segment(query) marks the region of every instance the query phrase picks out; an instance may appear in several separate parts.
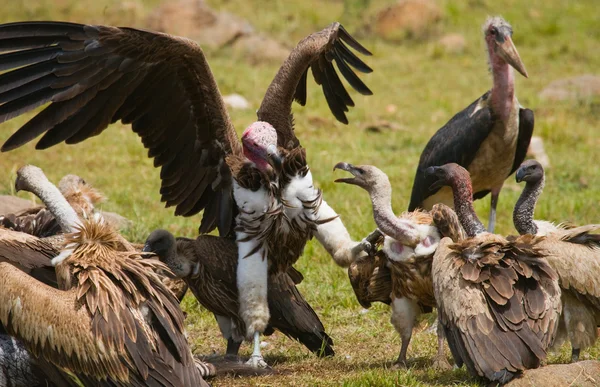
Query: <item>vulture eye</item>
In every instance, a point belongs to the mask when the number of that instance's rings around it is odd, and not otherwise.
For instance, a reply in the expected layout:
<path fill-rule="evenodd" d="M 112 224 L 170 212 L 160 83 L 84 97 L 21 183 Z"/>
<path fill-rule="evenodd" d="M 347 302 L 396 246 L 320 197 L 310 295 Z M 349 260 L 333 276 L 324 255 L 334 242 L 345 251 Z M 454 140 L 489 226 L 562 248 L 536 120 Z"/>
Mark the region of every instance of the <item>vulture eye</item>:
<path fill-rule="evenodd" d="M 492 27 L 490 31 L 491 36 L 492 35 L 496 35 L 497 33 L 497 29 L 494 27 Z"/>

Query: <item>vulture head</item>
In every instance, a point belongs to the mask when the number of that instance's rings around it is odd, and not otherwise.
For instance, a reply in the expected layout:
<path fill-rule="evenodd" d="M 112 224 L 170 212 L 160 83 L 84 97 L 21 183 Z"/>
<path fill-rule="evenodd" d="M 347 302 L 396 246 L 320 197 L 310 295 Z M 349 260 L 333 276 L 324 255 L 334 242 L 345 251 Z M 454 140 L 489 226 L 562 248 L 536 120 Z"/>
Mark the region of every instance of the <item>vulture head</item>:
<path fill-rule="evenodd" d="M 455 184 L 468 183 L 470 184 L 470 175 L 468 171 L 456 163 L 450 163 L 440 166 L 435 166 L 429 167 L 425 170 L 425 174 L 429 176 L 433 176 L 435 180 L 429 189 L 433 190 L 439 189 L 444 186 L 449 186 L 453 187 Z"/>
<path fill-rule="evenodd" d="M 487 19 L 483 27 L 484 35 L 490 57 L 497 56 L 501 58 L 525 77 L 527 78 L 528 74 L 522 61 L 512 40 L 512 33 L 513 33 L 511 25 L 501 17 L 496 16 Z"/>
<path fill-rule="evenodd" d="M 334 170 L 339 169 L 346 171 L 352 174 L 355 177 L 349 178 L 340 178 L 335 180 L 335 182 L 356 185 L 370 192 L 375 189 L 381 184 L 389 181 L 385 173 L 376 167 L 369 165 L 361 165 L 355 166 L 345 162 L 340 162 L 334 166 Z"/>
<path fill-rule="evenodd" d="M 142 252 L 151 252 L 156 254 L 161 262 L 165 263 L 177 277 L 182 278 L 188 277 L 189 275 L 193 276 L 197 274 L 198 266 L 198 262 L 192 262 L 177 252 L 177 242 L 175 237 L 169 231 L 162 229 L 152 231 L 146 240 Z"/>
<path fill-rule="evenodd" d="M 281 158 L 277 146 L 277 132 L 273 126 L 266 122 L 258 121 L 246 128 L 242 136 L 243 151 L 245 156 L 257 165 L 261 170 L 266 170 L 271 163 L 281 164 Z"/>
<path fill-rule="evenodd" d="M 35 187 L 44 184 L 50 184 L 47 178 L 41 169 L 41 168 L 31 165 L 26 165 L 17 170 L 17 176 L 15 182 L 15 190 L 18 192 L 23 190 L 30 192 L 35 192 Z"/>
<path fill-rule="evenodd" d="M 544 170 L 541 164 L 537 161 L 532 159 L 533 160 L 528 160 L 522 163 L 516 172 L 516 182 L 519 183 L 523 181 L 527 183 L 536 183 L 544 178 Z"/>
<path fill-rule="evenodd" d="M 59 190 L 67 200 L 73 207 L 78 214 L 90 214 L 95 210 L 95 205 L 105 200 L 105 198 L 102 194 L 90 185 L 82 178 L 76 175 L 68 174 L 61 179 L 58 185 Z"/>

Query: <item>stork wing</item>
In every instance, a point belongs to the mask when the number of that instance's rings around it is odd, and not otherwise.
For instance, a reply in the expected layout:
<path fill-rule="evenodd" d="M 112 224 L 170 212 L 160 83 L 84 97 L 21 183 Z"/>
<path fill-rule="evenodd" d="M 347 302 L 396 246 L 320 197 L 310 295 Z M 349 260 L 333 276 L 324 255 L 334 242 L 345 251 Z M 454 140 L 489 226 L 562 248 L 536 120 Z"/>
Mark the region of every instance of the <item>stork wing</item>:
<path fill-rule="evenodd" d="M 519 129 L 514 162 L 510 174 L 514 173 L 525 159 L 531 140 L 534 128 L 534 115 L 533 110 L 522 108 L 519 111 Z"/>
<path fill-rule="evenodd" d="M 268 89 L 257 114 L 259 120 L 268 122 L 275 127 L 278 133 L 278 144 L 288 149 L 298 146 L 299 142 L 294 134 L 292 108 L 293 99 L 304 106 L 307 98 L 307 81 L 308 69 L 311 68 L 316 83 L 322 86 L 324 94 L 330 109 L 338 121 L 348 124 L 345 112 L 355 104 L 346 90 L 334 68 L 333 61 L 335 61 L 341 74 L 355 90 L 364 95 L 372 95 L 371 91 L 354 72 L 350 66 L 361 73 L 369 73 L 373 70 L 356 56 L 347 46 L 364 55 L 373 55 L 344 30 L 342 25 L 336 22 L 321 31 L 312 34 L 299 42 L 281 67 Z"/>
<path fill-rule="evenodd" d="M 213 210 L 202 220 L 201 231 L 206 232 L 218 227 L 222 234 L 229 234 L 232 218 L 231 176 L 224 162 L 226 155 L 241 152 L 241 147 L 210 69 L 201 49 L 190 40 L 135 29 L 56 22 L 22 22 L 0 25 L 0 52 L 10 51 L 0 56 L 0 71 L 10 70 L 0 76 L 0 124 L 46 103 L 51 103 L 9 138 L 1 151 L 13 150 L 45 132 L 35 148 L 44 149 L 64 141 L 68 144 L 74 144 L 101 133 L 109 124 L 120 120 L 125 124 L 132 124 L 132 128 L 140 137 L 156 167 L 161 167 L 161 199 L 169 206 L 176 205 L 175 215 L 191 216 L 208 207 Z"/>
<path fill-rule="evenodd" d="M 478 149 L 494 127 L 494 119 L 487 105 L 490 92 L 488 92 L 456 115 L 433 135 L 422 152 L 416 172 L 408 211 L 413 211 L 421 206 L 425 199 L 436 193 L 439 189 L 429 189 L 437 178 L 425 174 L 425 170 L 431 166 L 439 166 L 449 163 L 456 163 L 467 169 L 473 160 Z"/>

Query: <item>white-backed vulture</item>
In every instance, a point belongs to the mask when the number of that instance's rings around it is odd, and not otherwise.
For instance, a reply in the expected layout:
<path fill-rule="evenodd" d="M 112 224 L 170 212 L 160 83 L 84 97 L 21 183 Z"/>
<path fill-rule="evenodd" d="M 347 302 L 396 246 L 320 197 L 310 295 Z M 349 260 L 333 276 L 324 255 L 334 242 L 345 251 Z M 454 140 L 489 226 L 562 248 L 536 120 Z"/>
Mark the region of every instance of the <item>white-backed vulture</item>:
<path fill-rule="evenodd" d="M 193 358 L 184 334 L 183 315 L 174 296 L 162 283 L 154 271 L 158 269 L 170 272 L 160 261 L 145 259 L 97 214 L 90 219 L 81 220 L 55 187 L 49 183 L 39 168 L 29 166 L 22 169 L 19 182 L 25 190 L 33 181 L 40 189 L 40 196 L 62 226 L 73 231 L 65 235 L 66 247 L 52 262 L 55 266 L 59 289 L 49 287 L 8 263 L 0 261 L 0 321 L 8 333 L 19 339 L 35 357 L 72 372 L 86 386 L 112 386 L 117 385 L 140 386 L 178 386 L 207 385 L 202 378 L 201 371 L 206 366 Z"/>
<path fill-rule="evenodd" d="M 424 148 L 415 175 L 409 207 L 409 212 L 419 207 L 429 210 L 435 203 L 444 203 L 452 208 L 453 198 L 451 190 L 446 187 L 432 187 L 434 179 L 425 172 L 428 167 L 452 163 L 456 163 L 470 171 L 474 193 L 474 199 L 481 199 L 491 192 L 491 205 L 488 229 L 493 233 L 495 222 L 497 201 L 505 179 L 514 172 L 525 158 L 534 128 L 534 116 L 532 111 L 521 106 L 516 98 L 513 68 L 527 78 L 527 72 L 512 41 L 512 26 L 500 17 L 487 18 L 483 27 L 483 31 L 489 57 L 489 64 L 493 79 L 492 89 L 454 116 L 450 121 L 437 131 Z"/>
<path fill-rule="evenodd" d="M 355 90 L 367 96 L 372 93 L 353 70 L 367 73 L 373 71 L 348 48 L 366 55 L 372 55 L 337 22 L 303 39 L 290 54 L 268 88 L 257 114 L 258 121 L 245 128 L 240 142 L 203 52 L 198 45 L 187 39 L 137 29 L 58 22 L 19 22 L 0 25 L 0 46 L 12 52 L 0 55 L 0 67 L 7 70 L 0 78 L 0 123 L 50 102 L 48 106 L 12 135 L 2 147 L 3 152 L 14 149 L 45 133 L 35 147 L 46 148 L 62 142 L 74 144 L 100 133 L 112 122 L 131 123 L 156 165 L 161 167 L 161 196 L 168 206 L 176 206 L 175 215 L 193 215 L 204 210 L 199 232 L 206 233 L 218 227 L 220 235 L 237 239 L 239 253 L 237 278 L 240 300 L 240 313 L 247 326 L 246 336 L 254 339 L 254 352 L 250 362 L 255 366 L 267 366 L 260 353 L 260 334 L 268 326 L 267 279 L 269 271 L 284 271 L 299 258 L 307 240 L 315 235 L 339 264 L 348 265 L 367 243 L 352 241 L 337 214 L 322 198 L 321 191 L 314 187 L 305 152 L 295 134 L 292 111 L 293 100 L 305 105 L 309 69 L 322 89 L 331 111 L 340 122 L 348 123 L 345 113 L 354 104 L 333 65 Z"/>
<path fill-rule="evenodd" d="M 374 259 L 377 263 L 373 265 L 373 271 L 364 270 L 362 284 L 358 284 L 360 290 L 355 292 L 359 298 L 362 294 L 381 297 L 384 286 L 378 282 L 385 282 L 385 278 L 376 278 L 386 273 L 381 266 L 384 261 L 390 273 L 391 285 L 391 305 L 392 311 L 391 322 L 402 338 L 402 346 L 394 367 L 405 367 L 407 350 L 417 318 L 422 312 L 431 312 L 436 305 L 431 274 L 431 267 L 433 256 L 440 238 L 437 228 L 432 225 L 432 219 L 427 212 L 419 211 L 407 212 L 398 217 L 392 210 L 392 189 L 387 175 L 376 167 L 369 165 L 356 166 L 343 162 L 337 164 L 333 169 L 342 169 L 352 174 L 353 178 L 340 178 L 335 181 L 359 186 L 368 192 L 372 203 L 374 220 L 384 237 L 381 250 Z M 443 350 L 443 333 L 438 331 L 438 353 L 434 361 L 434 367 L 441 369 L 451 369 Z M 353 285 L 358 281 L 350 275 Z M 354 266 L 360 270 L 360 261 Z M 368 263 L 368 258 L 360 260 Z"/>
<path fill-rule="evenodd" d="M 472 375 L 483 377 L 493 382 L 504 384 L 526 369 L 539 367 L 555 337 L 561 312 L 560 291 L 557 274 L 549 265 L 541 249 L 536 246 L 544 238 L 529 235 L 508 239 L 499 235 L 488 233 L 475 214 L 472 203 L 472 188 L 468 172 L 457 164 L 449 164 L 439 167 L 430 167 L 427 172 L 435 177 L 434 186 L 448 185 L 453 189 L 456 214 L 468 238 L 454 242 L 449 238 L 442 238 L 433 259 L 432 272 L 439 322 L 443 326 L 449 346 L 456 362 L 460 366 L 464 363 Z M 436 204 L 431 212 L 434 219 L 446 218 L 446 224 L 457 217 L 448 218 L 444 215 L 453 211 L 443 204 Z"/>
<path fill-rule="evenodd" d="M 182 237 L 176 238 L 167 230 L 155 230 L 148 237 L 143 251 L 155 252 L 160 259 L 171 269 L 176 276 L 185 280 L 201 305 L 213 313 L 227 342 L 227 355 L 237 358 L 239 347 L 244 338 L 245 324 L 239 313 L 239 301 L 236 277 L 236 270 L 238 253 L 236 243 L 231 239 L 207 235 L 199 236 L 196 240 Z M 286 272 L 274 272 L 268 278 L 268 297 L 270 320 L 264 334 L 269 334 L 277 330 L 299 341 L 318 356 L 334 356 L 333 341 L 326 333 L 323 325 L 314 311 L 296 287 L 303 279 L 302 275 L 290 265 Z"/>
<path fill-rule="evenodd" d="M 581 350 L 593 345 L 598 337 L 597 326 L 600 326 L 600 235 L 591 233 L 600 231 L 600 225 L 596 224 L 569 228 L 558 226 L 546 221 L 534 220 L 534 212 L 537 201 L 543 189 L 545 179 L 543 166 L 535 160 L 528 160 L 521 165 L 516 173 L 516 182 L 526 181 L 526 185 L 514 209 L 513 216 L 514 224 L 519 234 L 545 235 L 545 239 L 539 245 L 546 250 L 547 259 L 558 275 L 562 293 L 563 312 L 555 345 L 559 345 L 568 337 L 572 347 L 572 362 L 578 361 Z"/>

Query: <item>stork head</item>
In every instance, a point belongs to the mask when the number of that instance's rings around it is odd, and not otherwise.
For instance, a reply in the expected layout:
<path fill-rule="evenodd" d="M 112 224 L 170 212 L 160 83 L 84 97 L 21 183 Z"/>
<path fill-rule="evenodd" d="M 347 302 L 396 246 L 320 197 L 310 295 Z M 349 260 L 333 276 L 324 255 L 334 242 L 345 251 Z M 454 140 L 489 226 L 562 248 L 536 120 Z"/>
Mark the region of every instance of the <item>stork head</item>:
<path fill-rule="evenodd" d="M 271 162 L 281 163 L 281 161 L 277 145 L 277 133 L 275 129 L 271 124 L 262 121 L 258 121 L 246 128 L 242 136 L 242 140 L 244 155 L 249 159 L 256 164 L 259 169 L 266 170 Z"/>
<path fill-rule="evenodd" d="M 466 183 L 470 184 L 470 175 L 468 171 L 456 163 L 450 163 L 440 166 L 433 166 L 429 167 L 425 170 L 425 174 L 429 176 L 433 176 L 435 179 L 434 183 L 430 186 L 430 190 L 435 190 L 445 186 L 453 186 L 460 183 Z"/>
<path fill-rule="evenodd" d="M 38 167 L 31 165 L 26 165 L 17 170 L 17 176 L 15 182 L 15 191 L 19 192 L 20 191 L 24 190 L 29 192 L 33 192 L 33 187 L 40 184 L 47 183 L 48 180 L 43 171 Z"/>
<path fill-rule="evenodd" d="M 334 181 L 337 183 L 344 183 L 358 186 L 370 192 L 377 187 L 386 182 L 389 184 L 389 180 L 386 174 L 375 166 L 367 165 L 361 165 L 355 166 L 345 162 L 340 162 L 334 166 L 334 170 L 339 169 L 346 171 L 352 174 L 355 177 L 349 178 L 339 178 Z"/>
<path fill-rule="evenodd" d="M 177 252 L 177 242 L 174 236 L 169 231 L 162 229 L 157 229 L 150 233 L 145 243 L 142 251 L 155 253 L 161 262 L 165 263 L 177 277 L 184 278 L 196 272 L 195 268 L 198 263 L 192 262 L 185 257 Z"/>
<path fill-rule="evenodd" d="M 544 178 L 544 170 L 541 164 L 536 160 L 531 159 L 526 161 L 522 163 L 516 172 L 516 182 L 519 183 L 523 181 L 527 183 L 536 183 Z"/>
<path fill-rule="evenodd" d="M 483 27 L 485 39 L 491 60 L 493 56 L 497 56 L 514 68 L 525 77 L 527 78 L 528 74 L 522 61 L 512 40 L 512 33 L 513 33 L 511 25 L 502 18 L 503 17 L 495 16 L 487 19 Z"/>

